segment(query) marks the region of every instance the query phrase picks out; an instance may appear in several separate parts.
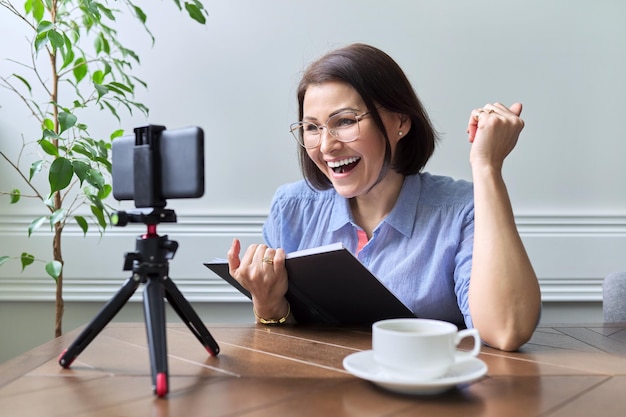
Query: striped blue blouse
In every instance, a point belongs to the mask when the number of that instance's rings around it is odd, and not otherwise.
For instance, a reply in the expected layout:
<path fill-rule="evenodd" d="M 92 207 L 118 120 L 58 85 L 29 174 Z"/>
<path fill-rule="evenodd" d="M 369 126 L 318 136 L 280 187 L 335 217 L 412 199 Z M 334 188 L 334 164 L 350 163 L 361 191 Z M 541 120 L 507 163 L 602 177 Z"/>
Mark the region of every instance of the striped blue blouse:
<path fill-rule="evenodd" d="M 395 206 L 386 218 L 376 227 L 371 238 L 357 255 L 360 261 L 406 305 L 419 317 L 439 319 L 454 323 L 461 327 L 473 327 L 469 312 L 468 297 L 472 258 L 474 222 L 473 186 L 470 182 L 422 173 L 406 177 Z M 263 227 L 264 240 L 268 246 L 290 252 L 340 242 L 355 255 L 357 251 L 359 226 L 354 223 L 347 200 L 331 189 L 323 191 L 314 190 L 302 181 L 281 186 L 274 195 L 269 216 Z"/>

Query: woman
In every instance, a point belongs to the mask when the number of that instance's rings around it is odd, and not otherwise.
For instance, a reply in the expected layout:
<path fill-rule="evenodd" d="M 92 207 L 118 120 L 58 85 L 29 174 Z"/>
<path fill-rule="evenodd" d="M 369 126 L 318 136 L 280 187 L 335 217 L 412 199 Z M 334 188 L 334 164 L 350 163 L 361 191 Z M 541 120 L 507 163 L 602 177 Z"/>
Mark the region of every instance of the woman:
<path fill-rule="evenodd" d="M 419 317 L 450 321 L 460 326 L 477 328 L 485 344 L 504 350 L 516 350 L 530 338 L 538 322 L 541 304 L 537 279 L 517 231 L 509 198 L 502 176 L 503 161 L 514 147 L 524 124 L 520 117 L 522 106 L 518 102 L 509 108 L 499 103 L 488 104 L 471 112 L 467 130 L 471 145 L 470 158 L 474 184 L 421 172 L 435 148 L 436 134 L 425 111 L 401 68 L 384 52 L 365 44 L 353 44 L 327 54 L 307 67 L 298 89 L 299 121 L 290 128 L 300 145 L 299 158 L 305 180 L 279 187 L 273 200 L 270 214 L 263 228 L 265 244 L 252 245 L 240 257 L 240 243 L 236 238 L 228 253 L 230 274 L 251 292 L 255 315 L 261 323 L 293 322 L 285 296 L 288 286 L 284 253 L 340 241 Z"/>

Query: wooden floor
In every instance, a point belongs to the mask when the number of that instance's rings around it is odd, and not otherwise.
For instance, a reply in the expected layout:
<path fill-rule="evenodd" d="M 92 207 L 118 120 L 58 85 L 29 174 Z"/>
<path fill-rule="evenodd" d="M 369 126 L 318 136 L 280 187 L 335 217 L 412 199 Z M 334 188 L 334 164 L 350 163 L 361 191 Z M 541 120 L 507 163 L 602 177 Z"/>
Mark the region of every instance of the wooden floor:
<path fill-rule="evenodd" d="M 527 416 L 582 416 L 605 417 L 626 415 L 626 324 L 553 325 L 539 328 L 532 340 L 520 352 L 508 353 L 484 347 L 479 357 L 489 366 L 485 377 L 435 396 L 410 396 L 391 393 L 351 375 L 343 368 L 342 361 L 350 353 L 371 349 L 371 334 L 368 329 L 315 328 L 293 326 L 273 327 L 250 325 L 207 325 L 220 345 L 222 353 L 212 358 L 183 324 L 168 325 L 170 392 L 165 399 L 153 395 L 144 324 L 115 324 L 108 326 L 77 358 L 70 369 L 62 369 L 57 362 L 58 355 L 77 337 L 77 332 L 69 333 L 0 366 L 0 416 L 301 416 L 491 416 L 504 417 Z"/>

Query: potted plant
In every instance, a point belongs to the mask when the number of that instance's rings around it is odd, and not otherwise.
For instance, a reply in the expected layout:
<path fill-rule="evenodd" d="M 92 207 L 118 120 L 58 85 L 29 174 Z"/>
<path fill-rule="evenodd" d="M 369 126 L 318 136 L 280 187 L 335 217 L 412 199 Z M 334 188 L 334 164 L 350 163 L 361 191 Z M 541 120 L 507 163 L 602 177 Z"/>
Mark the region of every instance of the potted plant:
<path fill-rule="evenodd" d="M 140 63 L 139 56 L 123 42 L 117 31 L 118 17 L 124 13 L 131 14 L 151 39 L 155 41 L 147 25 L 147 15 L 132 0 L 26 0 L 20 8 L 8 0 L 0 0 L 4 13 L 22 21 L 30 30 L 31 40 L 28 46 L 32 60 L 27 63 L 9 60 L 17 70 L 13 74 L 0 74 L 0 86 L 15 94 L 35 121 L 40 134 L 35 138 L 8 138 L 12 141 L 22 141 L 18 155 L 11 154 L 0 144 L 0 163 L 6 163 L 17 173 L 21 183 L 8 190 L 0 190 L 0 195 L 8 196 L 9 204 L 17 204 L 26 199 L 37 199 L 42 205 L 42 214 L 33 219 L 27 231 L 29 237 L 45 224 L 52 229 L 52 260 L 37 259 L 26 248 L 19 254 L 0 254 L 0 266 L 12 260 L 21 262 L 22 270 L 36 262 L 44 264 L 45 272 L 56 281 L 55 322 L 55 336 L 62 335 L 63 301 L 63 269 L 62 234 L 67 222 L 76 222 L 85 236 L 93 226 L 102 234 L 111 225 L 110 216 L 112 209 L 106 202 L 111 192 L 110 176 L 111 168 L 110 156 L 111 142 L 124 133 L 117 129 L 106 138 L 93 137 L 89 130 L 88 109 L 99 109 L 121 122 L 120 111 L 148 113 L 148 106 L 133 100 L 137 86 L 147 87 L 146 83 L 132 75 L 133 68 Z M 205 25 L 207 13 L 199 0 L 172 0 L 180 10 L 184 8 L 193 20 Z M 40 156 L 29 161 L 25 156 L 34 154 Z M 37 180 L 43 176 L 47 177 L 46 181 Z"/>

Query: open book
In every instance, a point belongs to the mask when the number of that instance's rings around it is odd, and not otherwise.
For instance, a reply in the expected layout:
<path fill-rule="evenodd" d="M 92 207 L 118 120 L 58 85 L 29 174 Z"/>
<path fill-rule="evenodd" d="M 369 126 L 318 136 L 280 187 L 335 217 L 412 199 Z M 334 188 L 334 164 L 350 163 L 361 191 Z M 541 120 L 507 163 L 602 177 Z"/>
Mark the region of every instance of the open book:
<path fill-rule="evenodd" d="M 396 297 L 353 255 L 340 243 L 330 245 L 289 253 L 286 260 L 289 283 L 286 297 L 291 306 L 291 313 L 299 323 L 358 324 L 370 324 L 381 319 L 416 316 Z M 250 293 L 244 288 L 229 274 L 227 262 L 223 259 L 203 264 L 240 291 L 244 295 L 251 299 Z"/>

